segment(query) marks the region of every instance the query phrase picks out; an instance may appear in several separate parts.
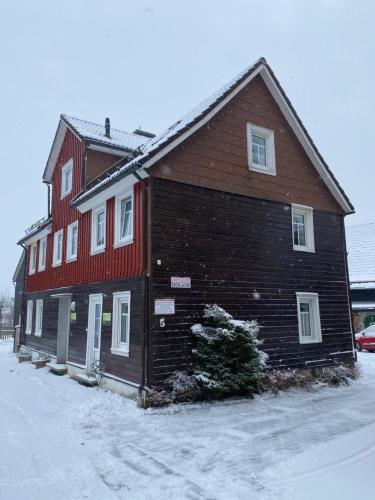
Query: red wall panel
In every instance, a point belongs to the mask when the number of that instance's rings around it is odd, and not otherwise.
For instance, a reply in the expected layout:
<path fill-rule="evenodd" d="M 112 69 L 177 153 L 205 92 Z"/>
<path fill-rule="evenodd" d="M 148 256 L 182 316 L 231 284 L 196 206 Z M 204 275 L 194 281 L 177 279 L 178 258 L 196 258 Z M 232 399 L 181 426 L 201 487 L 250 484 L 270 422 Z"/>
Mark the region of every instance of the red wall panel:
<path fill-rule="evenodd" d="M 107 200 L 106 221 L 106 250 L 101 253 L 91 256 L 91 210 L 83 215 L 77 210 L 68 207 L 69 202 L 81 189 L 83 150 L 81 142 L 68 130 L 61 149 L 52 180 L 52 231 L 47 240 L 47 248 L 46 269 L 40 273 L 37 268 L 35 275 L 26 276 L 26 292 L 32 292 L 110 280 L 139 276 L 143 270 L 142 247 L 142 194 L 143 188 L 142 183 L 138 183 L 134 186 L 133 233 L 133 243 L 119 248 L 113 248 L 114 238 L 114 220 L 115 202 L 114 198 Z M 78 219 L 79 223 L 78 236 L 78 260 L 66 263 L 67 226 Z M 73 185 L 72 193 L 62 200 L 60 198 L 61 167 L 72 157 L 74 162 Z M 63 263 L 57 267 L 52 267 L 53 247 L 53 234 L 62 228 L 64 229 L 63 248 Z M 39 241 L 38 243 L 37 259 L 39 252 Z"/>

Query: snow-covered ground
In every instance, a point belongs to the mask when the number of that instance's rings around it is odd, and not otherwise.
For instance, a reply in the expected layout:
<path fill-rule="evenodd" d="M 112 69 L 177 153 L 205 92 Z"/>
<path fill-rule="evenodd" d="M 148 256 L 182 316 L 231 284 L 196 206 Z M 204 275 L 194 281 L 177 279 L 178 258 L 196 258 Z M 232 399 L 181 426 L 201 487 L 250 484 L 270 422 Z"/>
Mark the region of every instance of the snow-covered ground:
<path fill-rule="evenodd" d="M 374 498 L 375 428 L 375 354 L 361 353 L 359 358 L 363 376 L 349 387 L 287 392 L 279 396 L 264 395 L 253 400 L 230 400 L 214 404 L 187 405 L 157 410 L 138 410 L 134 402 L 102 390 L 84 388 L 67 377 L 56 377 L 44 369 L 36 370 L 30 363 L 18 364 L 10 351 L 10 344 L 2 342 L 0 346 L 0 500 L 50 500 L 179 499 L 314 500 L 369 500 Z"/>

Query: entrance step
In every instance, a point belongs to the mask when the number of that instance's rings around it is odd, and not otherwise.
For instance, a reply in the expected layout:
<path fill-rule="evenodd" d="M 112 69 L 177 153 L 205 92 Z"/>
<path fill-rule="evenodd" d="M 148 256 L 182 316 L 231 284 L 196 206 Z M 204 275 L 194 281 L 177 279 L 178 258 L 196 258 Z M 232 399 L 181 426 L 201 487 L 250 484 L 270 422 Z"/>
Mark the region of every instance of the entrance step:
<path fill-rule="evenodd" d="M 18 362 L 20 363 L 24 362 L 28 362 L 31 361 L 32 357 L 31 355 L 25 354 L 19 354 L 18 357 Z"/>
<path fill-rule="evenodd" d="M 37 359 L 30 362 L 37 368 L 35 369 L 44 368 L 47 364 L 48 360 L 42 359 Z"/>
<path fill-rule="evenodd" d="M 98 385 L 98 383 L 95 377 L 85 374 L 77 374 L 73 376 L 73 379 L 77 381 L 79 383 L 88 387 L 94 387 Z"/>
<path fill-rule="evenodd" d="M 67 373 L 67 369 L 65 364 L 60 364 L 52 362 L 48 362 L 50 363 L 46 363 L 46 365 L 50 370 L 50 372 L 56 375 L 60 375 L 58 376 L 64 375 Z"/>

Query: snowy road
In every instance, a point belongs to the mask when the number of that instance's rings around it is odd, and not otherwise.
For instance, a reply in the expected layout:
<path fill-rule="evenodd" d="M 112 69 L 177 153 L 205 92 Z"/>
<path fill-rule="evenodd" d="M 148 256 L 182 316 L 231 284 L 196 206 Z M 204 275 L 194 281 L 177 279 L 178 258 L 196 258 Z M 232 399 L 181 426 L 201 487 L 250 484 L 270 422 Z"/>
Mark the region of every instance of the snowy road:
<path fill-rule="evenodd" d="M 159 410 L 138 410 L 133 402 L 101 390 L 83 388 L 67 377 L 59 378 L 48 373 L 47 369 L 36 370 L 31 364 L 17 364 L 8 345 L 0 345 L 0 500 L 22 500 L 141 499 L 188 499 L 335 500 L 374 499 L 375 427 L 375 354 L 361 353 L 360 358 L 363 376 L 348 388 L 314 390 L 310 392 L 294 391 L 275 397 L 268 395 L 251 400 L 235 400 L 214 404 L 189 405 Z"/>

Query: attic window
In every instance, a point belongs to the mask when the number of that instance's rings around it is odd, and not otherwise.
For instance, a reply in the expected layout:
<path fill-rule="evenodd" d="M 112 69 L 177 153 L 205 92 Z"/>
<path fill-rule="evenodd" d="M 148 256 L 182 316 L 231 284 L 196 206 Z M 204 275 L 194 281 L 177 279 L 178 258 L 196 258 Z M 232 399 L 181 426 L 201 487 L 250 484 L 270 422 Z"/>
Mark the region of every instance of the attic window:
<path fill-rule="evenodd" d="M 61 198 L 63 198 L 69 194 L 72 190 L 73 165 L 73 159 L 71 159 L 62 167 L 61 174 Z"/>
<path fill-rule="evenodd" d="M 247 136 L 248 158 L 248 166 L 250 170 L 271 175 L 276 175 L 275 155 L 274 138 L 274 131 L 248 123 L 247 123 Z"/>

